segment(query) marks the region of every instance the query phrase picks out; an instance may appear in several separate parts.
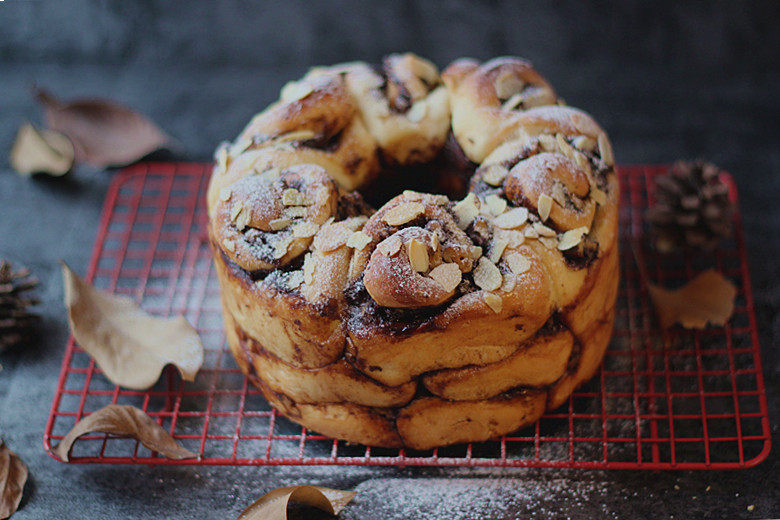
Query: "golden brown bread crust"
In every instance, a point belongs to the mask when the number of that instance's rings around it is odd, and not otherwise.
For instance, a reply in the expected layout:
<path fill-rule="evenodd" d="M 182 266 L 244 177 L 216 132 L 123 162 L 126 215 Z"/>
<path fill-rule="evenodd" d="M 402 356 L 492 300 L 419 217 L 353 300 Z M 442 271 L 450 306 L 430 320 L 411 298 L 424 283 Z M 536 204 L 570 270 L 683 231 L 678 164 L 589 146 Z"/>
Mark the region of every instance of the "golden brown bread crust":
<path fill-rule="evenodd" d="M 221 287 L 228 341 L 240 367 L 279 411 L 302 425 L 329 436 L 370 445 L 422 448 L 499 437 L 536 420 L 547 409 L 557 407 L 597 370 L 611 335 L 618 281 L 617 214 L 619 191 L 609 139 L 586 113 L 559 105 L 553 89 L 526 61 L 505 57 L 481 64 L 465 59 L 452 64 L 440 77 L 434 65 L 413 55 L 392 55 L 378 70 L 359 62 L 313 69 L 301 80 L 286 86 L 279 101 L 254 118 L 234 144 L 221 147 L 208 193 L 211 244 Z M 429 161 L 441 151 L 451 126 L 457 144 L 477 166 L 465 199 L 405 191 L 373 212 L 353 190 L 378 174 L 381 162 L 389 166 Z"/>

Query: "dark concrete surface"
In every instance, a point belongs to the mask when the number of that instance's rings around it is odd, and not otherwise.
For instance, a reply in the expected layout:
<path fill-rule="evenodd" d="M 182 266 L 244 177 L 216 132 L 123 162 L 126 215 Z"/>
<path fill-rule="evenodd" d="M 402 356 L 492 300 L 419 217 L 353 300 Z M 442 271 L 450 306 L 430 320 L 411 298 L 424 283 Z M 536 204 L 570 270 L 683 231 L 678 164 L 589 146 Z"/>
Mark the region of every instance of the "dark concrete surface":
<path fill-rule="evenodd" d="M 756 301 L 773 435 L 777 443 L 780 244 L 780 131 L 780 39 L 778 2 L 592 2 L 514 3 L 450 1 L 444 2 L 276 2 L 263 4 L 234 1 L 163 2 L 29 1 L 0 1 L 0 150 L 8 151 L 19 123 L 41 118 L 30 97 L 30 85 L 37 83 L 64 97 L 94 95 L 116 99 L 142 110 L 183 143 L 187 159 L 206 159 L 220 139 L 233 138 L 252 114 L 274 99 L 281 85 L 313 65 L 355 59 L 377 60 L 388 51 L 413 50 L 443 66 L 456 57 L 516 54 L 530 58 L 571 104 L 589 110 L 611 135 L 619 162 L 663 162 L 685 157 L 705 157 L 732 171 L 738 183 Z M 355 488 L 361 493 L 342 518 L 767 518 L 780 516 L 776 452 L 755 469 L 724 472 L 684 472 L 302 468 L 113 467 L 63 465 L 43 452 L 41 439 L 55 387 L 67 332 L 58 263 L 60 257 L 81 273 L 86 268 L 105 191 L 114 173 L 80 168 L 67 179 L 24 179 L 11 172 L 4 157 L 0 162 L 0 256 L 27 264 L 39 276 L 42 324 L 38 340 L 0 355 L 0 435 L 27 463 L 31 475 L 17 519 L 40 518 L 201 518 L 230 519 L 261 494 L 282 484 L 309 483 Z"/>

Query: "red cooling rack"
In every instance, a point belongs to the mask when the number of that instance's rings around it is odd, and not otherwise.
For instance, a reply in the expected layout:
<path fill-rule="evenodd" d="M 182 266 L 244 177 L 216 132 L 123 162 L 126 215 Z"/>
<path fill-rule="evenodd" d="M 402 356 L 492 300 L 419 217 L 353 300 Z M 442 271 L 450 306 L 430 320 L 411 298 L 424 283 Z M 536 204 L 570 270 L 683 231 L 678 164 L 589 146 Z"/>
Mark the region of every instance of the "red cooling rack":
<path fill-rule="evenodd" d="M 568 404 L 544 416 L 534 425 L 498 440 L 421 452 L 371 448 L 339 442 L 313 433 L 281 417 L 243 377 L 229 353 L 222 330 L 218 289 L 205 236 L 206 216 L 204 198 L 210 165 L 189 163 L 138 164 L 119 173 L 109 189 L 87 277 L 97 287 L 135 297 L 147 311 L 163 316 L 183 314 L 199 331 L 206 350 L 203 367 L 193 383 L 184 383 L 171 368 L 154 387 L 141 393 L 112 385 L 71 337 L 68 343 L 43 442 L 48 452 L 80 418 L 110 403 L 137 405 L 151 415 L 185 447 L 202 455 L 197 460 L 170 461 L 129 439 L 98 434 L 81 438 L 74 447 L 72 462 L 225 465 L 329 465 L 502 466 L 659 469 L 714 469 L 750 467 L 766 459 L 770 449 L 770 432 L 752 296 L 739 214 L 735 215 L 736 235 L 712 256 L 661 258 L 646 246 L 643 212 L 653 200 L 653 176 L 663 172 L 662 166 L 629 166 L 621 168 L 621 280 L 614 337 L 598 375 L 569 399 Z M 658 332 L 640 273 L 669 287 L 684 282 L 698 270 L 714 266 L 739 286 L 736 311 L 728 326 L 700 331 L 676 331 L 665 338 Z M 731 177 L 727 177 L 735 203 L 737 195 Z"/>

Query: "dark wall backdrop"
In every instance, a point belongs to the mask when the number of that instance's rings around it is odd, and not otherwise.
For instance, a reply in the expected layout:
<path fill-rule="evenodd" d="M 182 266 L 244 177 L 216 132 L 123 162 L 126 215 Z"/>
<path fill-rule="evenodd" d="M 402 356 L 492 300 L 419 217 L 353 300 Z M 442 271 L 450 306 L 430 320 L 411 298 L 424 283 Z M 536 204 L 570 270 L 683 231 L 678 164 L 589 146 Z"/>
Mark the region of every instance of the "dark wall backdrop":
<path fill-rule="evenodd" d="M 23 180 L 10 171 L 5 156 L 18 126 L 24 119 L 41 120 L 29 93 L 35 82 L 64 97 L 99 96 L 118 100 L 143 111 L 183 143 L 185 159 L 207 159 L 218 142 L 235 136 L 252 115 L 275 98 L 280 87 L 313 65 L 360 59 L 376 62 L 388 52 L 412 50 L 443 66 L 459 56 L 485 58 L 512 53 L 531 59 L 570 104 L 589 110 L 611 135 L 619 162 L 660 162 L 703 156 L 734 173 L 741 195 L 775 438 L 778 413 L 777 356 L 779 286 L 780 106 L 780 2 L 636 2 L 534 2 L 290 1 L 261 3 L 230 0 L 192 2 L 4 0 L 0 10 L 0 254 L 30 265 L 41 279 L 43 325 L 39 342 L 0 355 L 0 433 L 29 464 L 32 476 L 18 518 L 159 518 L 162 510 L 166 518 L 230 518 L 262 492 L 282 484 L 312 482 L 361 488 L 366 498 L 342 516 L 350 518 L 403 517 L 433 518 L 435 511 L 447 510 L 448 488 L 494 505 L 493 518 L 559 517 L 722 518 L 779 516 L 775 455 L 756 469 L 729 473 L 680 473 L 508 471 L 456 473 L 458 481 L 442 480 L 454 474 L 435 470 L 362 470 L 243 468 L 123 468 L 63 466 L 42 453 L 41 439 L 67 332 L 56 260 L 63 257 L 80 273 L 85 270 L 105 190 L 114 173 L 80 169 L 68 180 Z M 416 487 L 403 479 L 423 476 L 431 494 L 411 496 L 405 509 L 382 506 L 381 491 Z M 456 508 L 442 517 L 469 518 L 470 510 Z M 484 495 L 485 487 L 495 486 L 501 493 Z"/>

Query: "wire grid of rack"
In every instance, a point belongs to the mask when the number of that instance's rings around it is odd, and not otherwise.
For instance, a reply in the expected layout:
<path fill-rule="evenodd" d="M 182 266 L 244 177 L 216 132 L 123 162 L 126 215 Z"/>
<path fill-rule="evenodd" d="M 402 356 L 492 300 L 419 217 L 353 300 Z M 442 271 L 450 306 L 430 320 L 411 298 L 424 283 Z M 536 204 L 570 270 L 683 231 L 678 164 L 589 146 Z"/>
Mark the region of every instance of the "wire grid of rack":
<path fill-rule="evenodd" d="M 663 258 L 646 245 L 643 214 L 654 199 L 653 177 L 666 171 L 664 166 L 625 166 L 620 168 L 621 192 L 620 230 L 621 250 L 621 285 L 618 297 L 614 336 L 601 369 L 593 380 L 575 392 L 565 406 L 548 413 L 532 426 L 493 441 L 421 451 L 370 448 L 329 439 L 292 423 L 276 412 L 240 372 L 229 353 L 222 330 L 219 291 L 206 238 L 205 192 L 211 166 L 197 163 L 142 163 L 119 172 L 108 192 L 87 277 L 96 287 L 134 297 L 146 311 L 162 316 L 183 314 L 198 330 L 205 347 L 204 365 L 193 383 L 184 383 L 170 366 L 157 384 L 147 391 L 131 391 L 111 384 L 92 360 L 70 337 L 44 437 L 44 447 L 53 457 L 52 448 L 79 419 L 110 403 L 135 405 L 148 413 L 185 447 L 200 454 L 198 459 L 173 461 L 150 451 L 134 440 L 101 434 L 83 436 L 74 446 L 71 463 L 239 465 L 355 465 L 551 467 L 646 469 L 717 469 L 750 467 L 767 458 L 771 440 L 753 302 L 739 213 L 735 215 L 735 235 L 713 255 Z M 699 331 L 676 330 L 664 337 L 655 325 L 643 278 L 672 287 L 707 267 L 716 267 L 739 288 L 735 313 L 728 325 Z M 732 178 L 725 174 L 733 201 L 737 196 Z"/>

